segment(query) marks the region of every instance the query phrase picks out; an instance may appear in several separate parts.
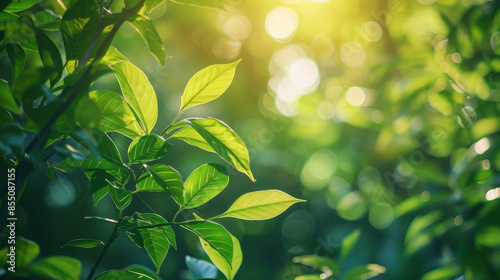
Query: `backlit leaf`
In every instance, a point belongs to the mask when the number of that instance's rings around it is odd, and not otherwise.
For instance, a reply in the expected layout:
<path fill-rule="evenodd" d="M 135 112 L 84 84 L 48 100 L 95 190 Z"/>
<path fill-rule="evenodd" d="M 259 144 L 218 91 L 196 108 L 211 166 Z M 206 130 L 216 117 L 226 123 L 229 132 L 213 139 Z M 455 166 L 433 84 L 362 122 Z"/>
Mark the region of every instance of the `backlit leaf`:
<path fill-rule="evenodd" d="M 156 273 L 159 273 L 161 265 L 163 262 L 168 252 L 170 245 L 168 240 L 161 229 L 155 228 L 141 228 L 143 229 L 138 229 L 142 238 L 144 246 L 148 254 L 156 267 Z M 142 220 L 138 220 L 138 226 L 144 226 L 151 225 L 151 222 L 146 222 Z"/>
<path fill-rule="evenodd" d="M 172 138 L 180 139 L 181 140 L 189 144 L 197 147 L 207 151 L 215 153 L 215 151 L 206 141 L 193 127 L 189 126 L 181 129 L 175 132 L 171 137 Z"/>
<path fill-rule="evenodd" d="M 80 279 L 80 275 L 82 266 L 80 262 L 76 259 L 70 257 L 62 256 L 54 256 L 42 259 L 35 263 L 30 264 L 25 268 L 33 275 L 40 276 L 44 278 L 53 279 L 59 279 L 76 280 Z"/>
<path fill-rule="evenodd" d="M 206 103 L 215 99 L 222 95 L 231 83 L 235 73 L 235 69 L 237 65 L 241 60 L 228 64 L 220 64 L 208 66 L 197 73 L 190 79 L 181 98 L 181 106 L 179 112 L 181 112 L 186 109 L 194 106 Z"/>
<path fill-rule="evenodd" d="M 193 171 L 184 183 L 185 197 L 184 208 L 188 209 L 197 207 L 202 205 L 210 200 L 225 189 L 229 181 L 229 177 L 225 169 L 222 165 L 212 164 L 206 164 Z"/>
<path fill-rule="evenodd" d="M 263 220 L 273 218 L 282 213 L 292 205 L 299 202 L 306 202 L 303 200 L 297 199 L 279 190 L 266 190 L 262 191 L 250 192 L 243 195 L 236 200 L 227 211 L 218 217 L 232 217 L 247 220 Z"/>
<path fill-rule="evenodd" d="M 200 241 L 204 250 L 207 254 L 216 267 L 225 275 L 228 280 L 232 280 L 235 276 L 241 265 L 243 257 L 240 244 L 238 239 L 232 235 L 231 236 L 233 244 L 233 251 L 232 266 L 228 263 L 224 257 L 216 250 L 210 246 L 207 242 L 200 238 Z"/>
<path fill-rule="evenodd" d="M 218 155 L 239 171 L 245 174 L 253 181 L 255 180 L 250 169 L 249 154 L 246 146 L 236 133 L 224 123 L 214 118 L 210 118 L 206 119 L 189 119 L 190 124 Z"/>
<path fill-rule="evenodd" d="M 143 213 L 138 215 L 139 218 L 153 225 L 154 224 L 163 224 L 168 222 L 162 217 L 156 214 L 147 213 Z M 162 231 L 169 242 L 174 248 L 175 249 L 177 248 L 175 234 L 172 228 L 168 225 L 163 225 L 165 226 L 161 226 L 157 227 Z"/>
<path fill-rule="evenodd" d="M 227 261 L 230 266 L 232 266 L 233 254 L 233 243 L 231 235 L 222 225 L 209 221 L 202 221 L 198 222 L 180 225 L 184 228 L 196 234 L 199 238 L 208 243 L 208 245 L 222 255 L 223 258 Z"/>
<path fill-rule="evenodd" d="M 154 90 L 145 74 L 134 65 L 127 61 L 121 61 L 110 66 L 118 79 L 122 92 L 125 99 L 132 109 L 137 119 L 141 124 L 145 133 L 150 133 L 156 123 L 158 115 L 158 110 L 157 99 Z"/>
<path fill-rule="evenodd" d="M 101 119 L 98 126 L 105 132 L 114 131 L 121 133 L 133 139 L 145 134 L 139 123 L 136 119 L 131 109 L 125 100 L 117 93 L 106 91 L 93 91 L 89 93 L 89 97 L 97 104 L 101 111 Z"/>
<path fill-rule="evenodd" d="M 129 145 L 128 151 L 128 155 L 130 162 L 146 162 L 156 160 L 161 158 L 167 154 L 170 149 L 171 145 L 158 135 L 153 134 L 143 136 L 136 139 Z"/>
<path fill-rule="evenodd" d="M 112 270 L 101 273 L 94 279 L 97 280 L 155 280 L 145 274 L 133 271 L 125 270 Z"/>
<path fill-rule="evenodd" d="M 137 15 L 128 21 L 141 36 L 147 45 L 149 50 L 151 54 L 153 54 L 160 64 L 162 66 L 164 66 L 166 54 L 164 46 L 160 37 L 155 27 L 149 19 L 144 16 Z"/>
<path fill-rule="evenodd" d="M 327 274 L 328 275 L 333 275 L 338 272 L 340 271 L 340 269 L 338 265 L 333 259 L 316 255 L 307 255 L 303 256 L 294 257 L 292 262 L 303 264 L 321 271 Z"/>
<path fill-rule="evenodd" d="M 214 8 L 222 10 L 225 10 L 224 5 L 222 0 L 171 0 L 172 2 L 180 4 L 185 4 L 194 6 L 199 7 L 210 8 Z"/>
<path fill-rule="evenodd" d="M 151 191 L 153 192 L 168 191 L 173 198 L 181 205 L 183 201 L 183 187 L 182 178 L 180 174 L 174 169 L 168 165 L 160 164 L 154 164 L 156 165 L 146 166 L 147 173 L 143 174 L 139 179 L 137 185 L 137 191 Z"/>
<path fill-rule="evenodd" d="M 366 279 L 370 279 L 380 274 L 385 273 L 385 267 L 375 264 L 368 264 L 366 265 L 362 265 L 355 267 L 350 270 L 342 277 L 341 276 L 341 280 L 353 280 Z"/>
<path fill-rule="evenodd" d="M 124 209 L 131 203 L 132 199 L 132 193 L 130 190 L 120 189 L 122 188 L 117 188 L 111 185 L 108 185 L 108 191 L 115 205 L 119 210 L 123 210 Z"/>

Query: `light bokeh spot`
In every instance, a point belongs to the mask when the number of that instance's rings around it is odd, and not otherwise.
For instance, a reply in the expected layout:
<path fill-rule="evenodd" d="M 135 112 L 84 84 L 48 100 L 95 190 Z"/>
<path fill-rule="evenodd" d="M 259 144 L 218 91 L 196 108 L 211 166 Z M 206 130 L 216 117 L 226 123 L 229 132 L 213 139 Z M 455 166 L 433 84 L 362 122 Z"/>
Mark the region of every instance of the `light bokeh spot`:
<path fill-rule="evenodd" d="M 296 31 L 299 23 L 297 14 L 294 10 L 288 7 L 279 7 L 270 11 L 266 17 L 265 26 L 266 31 L 270 37 L 279 42 L 283 41 L 292 37 Z"/>
<path fill-rule="evenodd" d="M 364 103 L 366 99 L 366 95 L 364 90 L 362 88 L 358 87 L 353 87 L 349 88 L 346 94 L 346 98 L 349 103 L 350 104 L 354 106 L 360 106 Z"/>

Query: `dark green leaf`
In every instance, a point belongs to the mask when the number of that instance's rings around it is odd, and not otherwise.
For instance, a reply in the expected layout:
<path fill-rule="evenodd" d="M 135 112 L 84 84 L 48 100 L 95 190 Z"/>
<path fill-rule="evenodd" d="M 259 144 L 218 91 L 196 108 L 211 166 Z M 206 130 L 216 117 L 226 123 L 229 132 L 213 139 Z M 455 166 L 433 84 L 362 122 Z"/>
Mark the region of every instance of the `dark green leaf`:
<path fill-rule="evenodd" d="M 68 242 L 61 247 L 64 247 L 69 246 L 83 248 L 92 248 L 96 247 L 100 245 L 104 245 L 104 242 L 100 241 L 101 240 L 87 239 L 76 239 Z"/>
<path fill-rule="evenodd" d="M 61 29 L 66 55 L 66 59 L 69 60 L 79 59 L 87 49 L 91 43 L 93 37 L 97 30 L 99 13 L 99 8 L 96 1 L 79 0 L 66 11 L 61 21 Z"/>
<path fill-rule="evenodd" d="M 13 1 L 11 0 L 4 0 L 6 1 L 2 1 L 0 4 L 0 11 L 2 11 Z"/>
<path fill-rule="evenodd" d="M 164 66 L 166 54 L 164 46 L 160 37 L 157 32 L 155 27 L 148 18 L 140 15 L 137 15 L 129 20 L 130 23 L 141 36 L 147 45 L 149 50 L 151 54 L 153 54 L 160 64 L 162 66 Z"/>
<path fill-rule="evenodd" d="M 237 64 L 242 60 L 237 61 L 229 64 L 221 64 L 208 66 L 197 73 L 190 79 L 181 98 L 181 106 L 178 114 L 186 109 L 194 106 L 206 103 L 215 99 L 222 95 L 232 82 Z"/>
<path fill-rule="evenodd" d="M 133 264 L 126 267 L 125 266 L 125 270 L 126 270 L 139 273 L 148 276 L 154 280 L 161 280 L 163 279 L 159 276 L 152 270 L 145 266 L 137 264 Z"/>
<path fill-rule="evenodd" d="M 216 278 L 218 273 L 216 267 L 212 264 L 204 260 L 202 260 L 186 255 L 185 260 L 187 266 L 189 271 L 194 279 L 209 279 Z"/>
<path fill-rule="evenodd" d="M 250 169 L 249 154 L 247 149 L 244 143 L 234 131 L 224 123 L 214 118 L 210 118 L 206 119 L 189 119 L 190 124 L 216 152 L 223 159 L 234 167 L 239 171 L 245 174 L 253 181 L 255 180 Z"/>
<path fill-rule="evenodd" d="M 42 277 L 52 279 L 57 279 L 76 280 L 80 279 L 80 275 L 82 266 L 80 262 L 76 259 L 68 257 L 62 256 L 54 256 L 45 258 L 35 263 L 28 265 L 26 268 L 31 274 Z"/>
<path fill-rule="evenodd" d="M 210 200 L 224 190 L 229 181 L 229 177 L 224 167 L 225 166 L 214 164 L 206 164 L 193 171 L 184 183 L 185 197 L 185 201 L 183 207 L 187 209 L 194 208 L 202 205 Z"/>
<path fill-rule="evenodd" d="M 12 80 L 16 80 L 22 73 L 24 69 L 26 61 L 26 57 L 25 53 L 23 49 L 20 45 L 16 44 L 8 44 L 6 48 L 7 50 L 8 55 L 10 59 L 12 67 Z"/>
<path fill-rule="evenodd" d="M 171 147 L 172 146 L 161 137 L 152 133 L 152 135 L 147 135 L 137 138 L 129 145 L 128 152 L 129 161 L 134 163 L 151 161 L 159 159 L 163 157 L 167 154 Z"/>
<path fill-rule="evenodd" d="M 171 0 L 172 2 L 180 4 L 185 4 L 195 6 L 197 7 L 212 8 L 223 10 L 225 10 L 224 5 L 222 0 Z"/>
<path fill-rule="evenodd" d="M 158 115 L 158 106 L 155 92 L 148 79 L 144 73 L 134 65 L 127 61 L 121 61 L 110 66 L 118 80 L 124 97 L 132 109 L 138 121 L 142 126 L 144 131 L 149 134 L 156 123 Z"/>
<path fill-rule="evenodd" d="M 38 28 L 41 29 L 49 31 L 54 31 L 59 30 L 60 27 L 61 17 L 53 12 L 53 11 L 46 9 L 35 13 L 35 21 L 37 25 Z"/>
<path fill-rule="evenodd" d="M 40 55 L 41 60 L 45 68 L 44 71 L 48 71 L 53 72 L 50 76 L 50 82 L 53 87 L 59 80 L 61 76 L 62 72 L 63 65 L 62 64 L 62 60 L 58 49 L 49 37 L 42 31 L 38 31 L 36 34 L 36 38 L 38 46 L 38 50 Z"/>
<path fill-rule="evenodd" d="M 184 228 L 194 233 L 201 239 L 208 243 L 210 247 L 211 247 L 221 254 L 231 267 L 232 266 L 233 254 L 233 243 L 231 235 L 222 225 L 213 222 L 207 221 L 198 222 L 181 225 Z"/>
<path fill-rule="evenodd" d="M 156 267 L 156 273 L 159 273 L 161 265 L 163 262 L 168 252 L 170 245 L 169 241 L 165 235 L 163 229 L 155 228 L 143 228 L 138 230 L 143 240 L 144 247 Z M 148 218 L 146 214 L 137 221 L 139 226 L 147 226 L 153 224 L 148 221 L 140 220 L 143 218 Z"/>
<path fill-rule="evenodd" d="M 149 276 L 145 274 L 133 271 L 123 270 L 112 270 L 101 273 L 94 279 L 97 280 L 155 280 Z"/>
<path fill-rule="evenodd" d="M 109 135 L 96 129 L 92 131 L 98 143 L 99 151 L 100 156 L 101 156 L 111 163 L 115 164 L 119 166 L 123 166 L 123 162 L 119 152 L 115 144 Z"/>
<path fill-rule="evenodd" d="M 303 256 L 300 256 L 293 258 L 293 262 L 302 264 L 313 268 L 323 272 L 328 275 L 333 275 L 340 271 L 340 269 L 338 265 L 333 259 L 316 255 L 307 255 Z"/>
<path fill-rule="evenodd" d="M 18 114 L 20 113 L 20 109 L 15 100 L 7 84 L 2 81 L 0 81 L 0 106 Z"/>
<path fill-rule="evenodd" d="M 100 129 L 107 132 L 110 131 L 115 131 L 123 134 L 133 139 L 145 134 L 139 123 L 136 119 L 131 109 L 125 100 L 121 96 L 116 93 L 107 91 L 94 91 L 89 93 L 89 97 L 95 102 L 100 109 L 102 118 L 99 123 Z"/>
<path fill-rule="evenodd" d="M 11 153 L 19 157 L 21 156 L 23 150 L 23 146 L 24 140 L 26 136 L 22 128 L 20 128 L 17 124 L 13 123 L 7 123 L 7 124 L 0 126 L 0 153 L 7 154 Z"/>
<path fill-rule="evenodd" d="M 17 12 L 25 10 L 30 8 L 42 0 L 24 0 L 20 1 L 18 0 L 14 0 L 16 1 L 12 1 L 4 10 L 4 11 L 9 12 Z M 7 3 L 10 1 L 6 1 Z"/>

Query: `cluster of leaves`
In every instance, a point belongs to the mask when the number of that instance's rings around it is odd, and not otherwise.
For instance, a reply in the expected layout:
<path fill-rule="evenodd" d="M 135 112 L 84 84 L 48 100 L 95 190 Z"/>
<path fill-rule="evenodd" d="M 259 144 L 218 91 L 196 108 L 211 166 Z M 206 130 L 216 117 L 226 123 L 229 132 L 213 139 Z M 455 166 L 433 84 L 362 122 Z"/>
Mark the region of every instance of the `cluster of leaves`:
<path fill-rule="evenodd" d="M 181 98 L 180 110 L 170 125 L 157 135 L 154 130 L 158 117 L 158 106 L 155 91 L 145 74 L 111 45 L 113 37 L 124 22 L 129 22 L 140 34 L 159 63 L 163 65 L 165 57 L 164 45 L 146 14 L 164 1 L 125 0 L 120 12 L 111 12 L 111 1 L 38 1 L 26 0 L 18 2 L 3 1 L 0 15 L 1 47 L 2 76 L 0 82 L 2 93 L 0 97 L 2 125 L 0 129 L 0 152 L 23 173 L 18 175 L 22 189 L 29 172 L 35 168 L 46 172 L 53 179 L 54 168 L 65 172 L 76 169 L 82 169 L 90 180 L 91 187 L 86 197 L 92 195 L 96 204 L 109 194 L 119 213 L 116 219 L 97 217 L 92 218 L 116 224 L 107 242 L 93 239 L 75 239 L 64 245 L 88 248 L 105 245 L 88 278 L 92 278 L 109 246 L 118 235 L 125 234 L 138 246 L 145 249 L 156 267 L 157 274 L 170 248 L 177 248 L 176 229 L 183 229 L 196 235 L 211 261 L 228 279 L 233 279 L 242 261 L 242 253 L 238 240 L 214 220 L 229 217 L 246 220 L 263 220 L 275 217 L 300 200 L 278 190 L 257 191 L 241 195 L 223 214 L 204 218 L 194 215 L 191 220 L 178 221 L 177 217 L 182 211 L 196 208 L 208 202 L 225 189 L 230 179 L 224 165 L 209 162 L 197 168 L 185 179 L 171 166 L 157 162 L 171 151 L 170 139 L 178 139 L 203 150 L 217 154 L 228 164 L 254 181 L 250 166 L 248 149 L 238 135 L 226 124 L 216 118 L 190 118 L 178 121 L 182 112 L 191 107 L 212 101 L 224 93 L 231 83 L 238 62 L 209 66 L 194 75 L 188 83 Z M 143 192 L 166 193 L 180 208 L 170 220 L 154 213 L 137 213 L 127 216 L 125 212 L 136 194 Z M 27 271 L 34 275 L 68 279 L 77 279 L 81 267 L 60 263 L 51 267 L 52 261 L 45 260 L 31 266 Z M 159 279 L 158 275 L 140 266 L 132 266 L 121 270 L 113 270 L 100 274 L 96 279 Z M 120 85 L 121 93 L 103 90 L 89 90 L 94 82 L 103 75 L 112 72 Z M 122 156 L 109 132 L 121 133 L 130 139 L 126 158 Z M 174 2 L 212 8 L 223 8 L 220 0 L 202 1 L 179 0 Z M 56 266 L 67 272 L 63 277 L 43 274 L 57 269 Z M 188 265 L 192 271 L 199 270 L 202 263 L 188 259 Z M 64 47 L 64 60 L 55 38 L 60 34 Z M 24 148 L 24 140 L 30 132 L 35 133 L 32 141 Z M 52 164 L 51 155 L 57 155 L 64 160 L 57 164 Z M 46 263 L 44 273 L 31 267 L 41 266 Z"/>

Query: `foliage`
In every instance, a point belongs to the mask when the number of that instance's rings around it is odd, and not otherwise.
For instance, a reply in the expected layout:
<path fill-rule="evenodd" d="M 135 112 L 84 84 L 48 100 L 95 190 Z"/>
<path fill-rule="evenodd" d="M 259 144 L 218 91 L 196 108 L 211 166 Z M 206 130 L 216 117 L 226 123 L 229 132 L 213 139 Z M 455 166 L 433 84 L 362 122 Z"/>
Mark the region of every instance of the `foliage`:
<path fill-rule="evenodd" d="M 119 235 L 125 235 L 140 248 L 144 248 L 156 268 L 154 272 L 142 266 L 134 265 L 101 273 L 94 279 L 160 279 L 158 273 L 171 246 L 177 250 L 179 229 L 190 232 L 199 238 L 201 245 L 213 264 L 187 257 L 186 262 L 194 277 L 216 278 L 218 269 L 230 280 L 234 278 L 242 262 L 242 252 L 238 239 L 216 220 L 227 217 L 249 220 L 263 220 L 278 216 L 293 204 L 304 201 L 277 190 L 251 192 L 240 196 L 228 210 L 219 215 L 203 218 L 194 213 L 179 220 L 180 215 L 185 210 L 197 208 L 207 203 L 225 189 L 229 182 L 229 172 L 223 164 L 207 163 L 195 169 L 186 180 L 172 166 L 159 162 L 172 152 L 171 139 L 179 139 L 191 145 L 216 154 L 229 165 L 255 181 L 250 166 L 249 152 L 240 137 L 225 123 L 215 118 L 188 118 L 178 121 L 182 113 L 189 108 L 209 102 L 221 96 L 231 84 L 239 60 L 232 63 L 212 65 L 201 70 L 190 79 L 181 98 L 181 104 L 177 115 L 161 133 L 155 133 L 159 110 L 155 90 L 146 75 L 112 45 L 113 38 L 124 23 L 128 21 L 144 40 L 150 53 L 163 65 L 166 56 L 163 44 L 147 14 L 165 1 L 125 0 L 123 5 L 105 1 L 30 1 L 26 0 L 5 5 L 0 15 L 2 74 L 1 80 L 2 132 L 0 150 L 9 164 L 19 169 L 17 199 L 21 198 L 29 174 L 36 169 L 44 172 L 51 178 L 59 171 L 83 170 L 90 181 L 90 188 L 85 198 L 93 196 L 95 206 L 107 195 L 111 198 L 118 212 L 117 218 L 88 217 L 113 224 L 114 228 L 107 241 L 85 238 L 68 241 L 63 247 L 94 248 L 104 246 L 87 279 L 92 279 L 109 247 Z M 65 257 L 50 257 L 31 263 L 38 254 L 38 244 L 19 238 L 16 247 L 29 246 L 17 257 L 27 259 L 22 263 L 18 262 L 19 272 L 3 271 L 10 276 L 36 276 L 59 279 L 79 279 L 81 264 L 76 259 Z M 130 213 L 129 207 L 138 194 L 145 192 L 161 193 L 171 198 L 170 204 L 178 204 L 178 211 L 169 219 L 154 213 Z M 94 83 L 108 73 L 113 73 L 120 87 L 120 93 L 95 87 Z M 119 133 L 130 139 L 124 158 L 110 132 Z M 222 1 L 178 1 L 182 4 L 223 9 Z M 7 215 L 7 198 L 5 189 L 2 210 L 2 229 Z M 28 145 L 24 146 L 24 138 L 32 138 Z M 63 49 L 59 47 L 58 37 L 62 38 Z"/>

